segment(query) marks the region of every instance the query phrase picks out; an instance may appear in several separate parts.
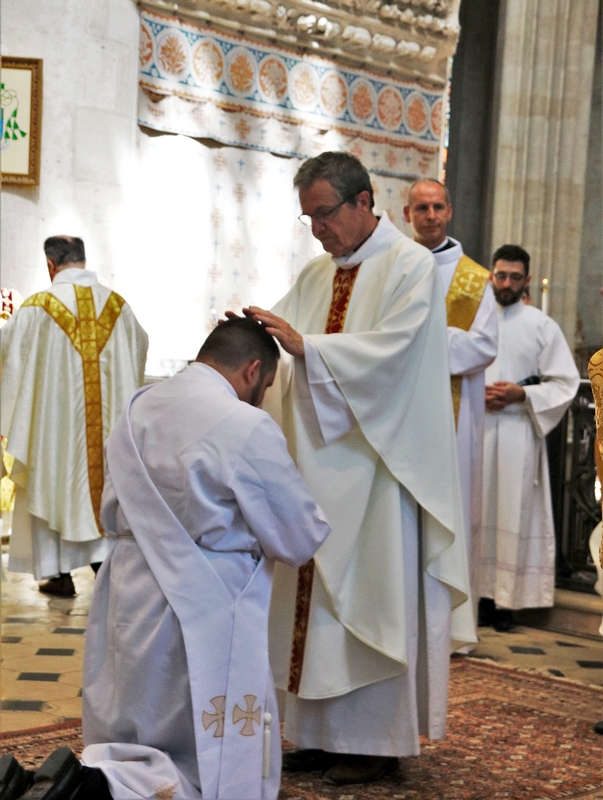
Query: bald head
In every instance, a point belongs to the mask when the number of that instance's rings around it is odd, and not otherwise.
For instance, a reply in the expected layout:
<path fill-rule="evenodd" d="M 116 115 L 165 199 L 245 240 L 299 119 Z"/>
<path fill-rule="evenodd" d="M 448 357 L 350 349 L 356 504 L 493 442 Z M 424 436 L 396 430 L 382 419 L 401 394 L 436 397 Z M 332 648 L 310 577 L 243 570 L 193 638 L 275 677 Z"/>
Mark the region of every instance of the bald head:
<path fill-rule="evenodd" d="M 446 238 L 446 227 L 452 216 L 452 207 L 448 191 L 444 185 L 435 179 L 423 179 L 414 182 L 409 189 L 408 204 L 403 208 L 405 220 L 413 226 L 415 241 L 432 250 L 444 242 Z"/>

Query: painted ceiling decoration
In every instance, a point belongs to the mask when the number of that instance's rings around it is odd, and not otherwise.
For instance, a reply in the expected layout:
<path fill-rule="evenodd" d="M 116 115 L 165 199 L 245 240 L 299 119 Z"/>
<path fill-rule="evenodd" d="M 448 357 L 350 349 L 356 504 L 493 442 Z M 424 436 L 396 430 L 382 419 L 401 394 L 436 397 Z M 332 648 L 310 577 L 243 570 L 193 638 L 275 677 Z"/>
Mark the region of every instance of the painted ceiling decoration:
<path fill-rule="evenodd" d="M 296 10 L 329 10 L 329 15 L 293 14 L 282 5 L 263 0 L 221 0 L 201 5 L 191 0 L 185 6 L 152 1 L 153 8 L 141 7 L 139 123 L 149 128 L 292 157 L 309 157 L 328 149 L 345 149 L 357 155 L 373 173 L 406 178 L 437 175 L 442 137 L 443 98 L 450 53 L 456 42 L 456 0 L 427 0 L 395 4 L 372 0 L 344 0 L 336 7 L 296 0 Z M 268 5 L 279 21 L 281 35 L 250 25 L 256 15 L 268 16 Z M 326 46 L 311 47 L 317 32 L 340 46 L 341 57 L 335 57 Z M 206 19 L 212 6 L 220 7 L 222 15 Z M 393 50 L 383 30 L 395 33 Z M 244 9 L 245 25 L 232 19 Z M 441 62 L 446 63 L 440 76 L 431 71 Z M 397 63 L 396 69 L 385 68 L 385 58 Z M 171 11 L 157 11 L 158 6 L 170 6 Z M 381 63 L 368 53 L 380 53 Z M 287 33 L 294 23 L 295 34 Z"/>
<path fill-rule="evenodd" d="M 351 66 L 387 74 L 396 79 L 418 79 L 435 87 L 444 87 L 448 78 L 448 60 L 454 53 L 459 34 L 458 11 L 460 0 L 333 0 L 326 3 L 313 0 L 186 0 L 176 3 L 169 0 L 144 0 L 143 5 L 165 14 L 176 16 L 253 39 L 304 51 Z"/>

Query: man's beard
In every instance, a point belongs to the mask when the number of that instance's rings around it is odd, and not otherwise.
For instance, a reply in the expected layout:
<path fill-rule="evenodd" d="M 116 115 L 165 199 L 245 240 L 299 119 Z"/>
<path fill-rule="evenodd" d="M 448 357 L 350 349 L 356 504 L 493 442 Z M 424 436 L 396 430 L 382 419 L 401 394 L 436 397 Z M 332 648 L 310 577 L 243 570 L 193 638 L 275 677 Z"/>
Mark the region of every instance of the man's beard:
<path fill-rule="evenodd" d="M 260 393 L 262 386 L 264 376 L 259 375 L 256 383 L 252 389 L 252 393 L 249 402 L 249 404 L 255 407 L 258 407 L 258 401 Z"/>
<path fill-rule="evenodd" d="M 521 299 L 524 287 L 522 285 L 521 289 L 516 291 L 510 288 L 503 288 L 499 289 L 495 288 L 493 290 L 495 298 L 499 305 L 506 307 L 511 305 L 517 302 Z"/>

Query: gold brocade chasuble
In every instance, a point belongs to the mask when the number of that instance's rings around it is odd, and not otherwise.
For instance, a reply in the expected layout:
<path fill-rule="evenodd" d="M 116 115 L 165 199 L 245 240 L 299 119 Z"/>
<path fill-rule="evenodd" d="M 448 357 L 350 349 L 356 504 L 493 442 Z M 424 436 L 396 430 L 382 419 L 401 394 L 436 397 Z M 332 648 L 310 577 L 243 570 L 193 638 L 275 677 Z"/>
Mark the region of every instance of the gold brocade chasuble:
<path fill-rule="evenodd" d="M 464 254 L 459 260 L 446 297 L 447 325 L 468 331 L 471 327 L 482 299 L 489 277 L 489 271 Z M 462 385 L 462 375 L 452 375 L 451 380 L 451 386 L 455 423 L 457 428 L 460 405 Z"/>
<path fill-rule="evenodd" d="M 294 694 L 298 694 L 301 681 L 304 654 L 310 611 L 310 607 L 314 573 L 314 559 L 299 568 L 296 599 L 295 617 L 293 631 L 289 678 L 288 691 Z M 334 276 L 332 300 L 324 332 L 328 334 L 335 333 L 342 333 L 353 287 L 361 264 L 349 269 L 338 268 Z"/>
<path fill-rule="evenodd" d="M 75 284 L 74 288 L 77 306 L 77 317 L 57 297 L 47 292 L 41 292 L 27 299 L 22 306 L 38 306 L 44 309 L 68 337 L 82 360 L 85 404 L 86 438 L 89 488 L 92 505 L 98 529 L 102 536 L 102 529 L 100 521 L 100 507 L 104 481 L 103 430 L 100 356 L 112 332 L 125 300 L 113 291 L 109 297 L 99 317 L 97 319 L 92 288 Z"/>
<path fill-rule="evenodd" d="M 599 350 L 591 358 L 588 365 L 588 373 L 592 388 L 595 405 L 596 429 L 597 433 L 595 451 L 595 459 L 599 480 L 603 481 L 603 350 Z M 603 568 L 603 540 L 602 538 L 599 554 L 599 561 Z"/>

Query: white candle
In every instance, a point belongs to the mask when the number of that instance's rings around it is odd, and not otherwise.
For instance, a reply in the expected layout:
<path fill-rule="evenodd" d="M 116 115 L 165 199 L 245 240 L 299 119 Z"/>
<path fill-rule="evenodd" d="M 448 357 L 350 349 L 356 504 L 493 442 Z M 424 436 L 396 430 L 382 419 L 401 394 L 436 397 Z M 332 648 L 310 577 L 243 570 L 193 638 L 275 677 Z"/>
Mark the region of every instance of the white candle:
<path fill-rule="evenodd" d="M 548 279 L 544 278 L 542 281 L 542 292 L 541 309 L 544 314 L 548 315 Z"/>

